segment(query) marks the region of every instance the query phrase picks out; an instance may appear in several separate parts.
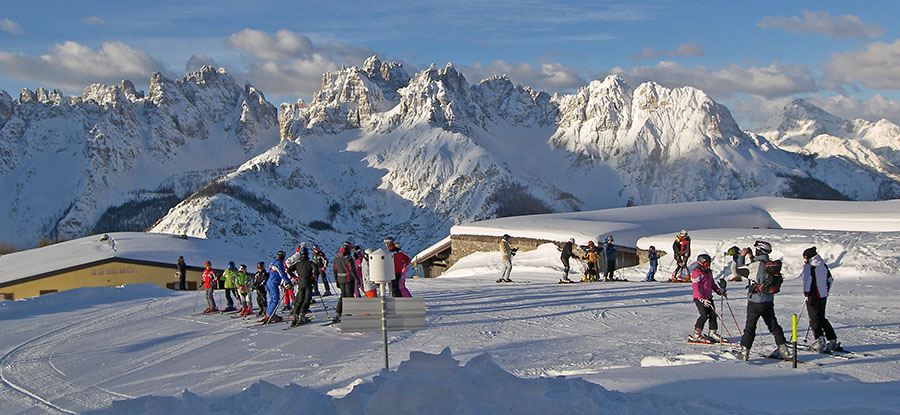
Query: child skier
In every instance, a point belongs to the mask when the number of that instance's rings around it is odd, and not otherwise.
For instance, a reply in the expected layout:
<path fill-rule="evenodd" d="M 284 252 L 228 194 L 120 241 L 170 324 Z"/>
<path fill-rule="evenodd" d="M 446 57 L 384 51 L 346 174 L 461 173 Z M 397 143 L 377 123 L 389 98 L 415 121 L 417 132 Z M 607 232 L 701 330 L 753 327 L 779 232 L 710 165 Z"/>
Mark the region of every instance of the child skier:
<path fill-rule="evenodd" d="M 708 254 L 700 254 L 697 258 L 697 265 L 691 273 L 691 278 L 693 294 L 693 300 L 700 314 L 695 323 L 694 332 L 688 339 L 692 342 L 721 342 L 722 338 L 717 332 L 718 326 L 717 319 L 717 315 L 712 298 L 713 292 L 720 295 L 724 294 L 714 282 L 710 268 L 711 258 Z M 708 319 L 710 331 L 708 337 L 702 334 L 703 328 Z"/>
<path fill-rule="evenodd" d="M 224 286 L 225 290 L 226 308 L 222 310 L 223 314 L 225 312 L 235 311 L 234 302 L 232 296 L 237 297 L 236 285 L 234 279 L 238 272 L 234 262 L 230 261 L 225 271 L 222 273 L 225 280 Z"/>
<path fill-rule="evenodd" d="M 675 270 L 670 278 L 670 282 L 690 282 L 690 278 L 688 272 L 688 263 L 691 252 L 690 244 L 691 240 L 686 230 L 681 230 L 676 236 L 673 246 L 674 259 L 677 265 Z"/>
<path fill-rule="evenodd" d="M 659 256 L 656 250 L 655 246 L 649 246 L 648 257 L 650 267 L 648 272 L 645 278 L 645 281 L 655 281 L 655 274 L 657 270 L 658 266 L 658 260 Z"/>
<path fill-rule="evenodd" d="M 257 317 L 262 317 L 267 309 L 267 290 L 266 286 L 268 278 L 268 272 L 266 272 L 264 262 L 259 262 L 257 265 L 257 271 L 253 278 L 254 278 L 254 288 L 257 293 L 257 300 L 258 310 Z"/>
<path fill-rule="evenodd" d="M 786 339 L 782 328 L 778 323 L 774 308 L 774 294 L 761 292 L 760 288 L 766 279 L 767 268 L 766 264 L 769 260 L 769 255 L 772 251 L 771 243 L 763 241 L 756 241 L 754 245 L 756 250 L 755 255 L 751 256 L 751 265 L 757 264 L 756 272 L 751 274 L 748 278 L 748 298 L 746 320 L 744 331 L 741 340 L 742 360 L 748 360 L 750 351 L 755 338 L 756 329 L 758 321 L 761 317 L 774 337 L 778 354 L 783 359 L 790 359 L 791 355 L 786 343 Z"/>
<path fill-rule="evenodd" d="M 218 311 L 213 295 L 214 288 L 218 284 L 218 280 L 216 274 L 211 268 L 211 261 L 205 261 L 204 266 L 204 270 L 202 273 L 202 280 L 204 288 L 206 291 L 206 295 L 208 306 L 202 313 L 206 314 Z"/>
<path fill-rule="evenodd" d="M 246 265 L 241 264 L 235 277 L 235 285 L 236 285 L 239 297 L 239 302 L 241 306 L 240 312 L 240 316 L 250 315 L 252 312 L 252 307 L 250 299 L 250 295 L 252 283 L 252 278 L 247 273 Z"/>
<path fill-rule="evenodd" d="M 598 264 L 600 256 L 599 252 L 593 241 L 589 241 L 587 246 L 582 247 L 585 252 L 583 258 L 587 264 L 583 281 L 591 282 L 599 280 L 599 271 Z"/>

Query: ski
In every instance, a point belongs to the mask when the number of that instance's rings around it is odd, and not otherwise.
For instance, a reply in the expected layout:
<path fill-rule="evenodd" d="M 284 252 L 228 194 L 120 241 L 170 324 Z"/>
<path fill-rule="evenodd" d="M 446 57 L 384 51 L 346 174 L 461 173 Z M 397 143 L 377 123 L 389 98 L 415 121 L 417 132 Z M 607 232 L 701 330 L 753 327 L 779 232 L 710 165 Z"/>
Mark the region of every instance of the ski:
<path fill-rule="evenodd" d="M 560 279 L 558 282 L 558 284 L 575 284 L 580 282 L 581 281 L 566 280 Z"/>
<path fill-rule="evenodd" d="M 286 327 L 281 330 L 287 330 L 309 324 L 315 317 L 314 316 L 310 316 L 309 318 L 310 319 L 305 322 L 301 322 L 297 324 L 292 324 L 292 321 L 288 321 L 287 327 Z"/>
<path fill-rule="evenodd" d="M 336 321 L 332 320 L 333 321 L 327 322 L 325 323 L 320 325 L 320 327 L 324 327 L 329 326 L 340 323 L 340 321 Z"/>

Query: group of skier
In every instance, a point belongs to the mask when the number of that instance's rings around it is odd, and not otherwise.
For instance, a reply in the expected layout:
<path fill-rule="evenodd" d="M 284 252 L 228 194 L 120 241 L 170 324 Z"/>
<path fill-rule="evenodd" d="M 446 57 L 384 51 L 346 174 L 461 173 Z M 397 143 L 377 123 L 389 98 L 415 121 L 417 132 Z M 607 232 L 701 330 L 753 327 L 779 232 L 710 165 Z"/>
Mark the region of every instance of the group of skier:
<path fill-rule="evenodd" d="M 757 324 L 760 317 L 774 337 L 777 349 L 773 356 L 788 360 L 792 357 L 784 332 L 777 320 L 774 305 L 775 294 L 779 293 L 783 279 L 780 260 L 771 260 L 772 245 L 765 241 L 756 241 L 752 250 L 748 247 L 738 252 L 738 258 L 732 258 L 732 264 L 746 264 L 746 268 L 733 268 L 732 280 L 740 281 L 743 276 L 747 278 L 748 301 L 746 311 L 746 320 L 740 342 L 742 360 L 748 360 L 756 334 Z M 803 252 L 804 265 L 802 275 L 805 306 L 808 313 L 810 327 L 815 338 L 814 350 L 820 353 L 830 353 L 842 350 L 832 326 L 825 317 L 825 306 L 833 278 L 824 261 L 818 254 L 815 247 L 810 247 Z M 718 333 L 718 318 L 712 293 L 727 297 L 727 280 L 721 277 L 716 284 L 710 269 L 711 257 L 705 253 L 697 256 L 697 265 L 690 274 L 694 302 L 699 312 L 699 316 L 694 325 L 694 332 L 688 339 L 694 342 L 722 342 L 722 338 Z M 710 328 L 708 336 L 702 333 L 707 320 Z M 746 273 L 737 273 L 741 269 L 748 269 Z M 726 255 L 735 251 L 730 249 Z"/>
<path fill-rule="evenodd" d="M 719 332 L 718 316 L 713 299 L 713 293 L 726 297 L 727 280 L 735 282 L 747 280 L 748 299 L 745 325 L 741 337 L 741 357 L 746 361 L 749 357 L 760 317 L 776 339 L 777 356 L 788 360 L 791 356 L 784 333 L 775 316 L 774 298 L 783 280 L 780 260 L 770 260 L 771 244 L 765 241 L 756 241 L 752 249 L 748 247 L 743 249 L 733 246 L 724 254 L 732 260 L 721 278 L 714 278 L 710 267 L 713 258 L 704 253 L 697 256 L 693 271 L 689 267 L 691 250 L 690 237 L 685 229 L 676 234 L 673 246 L 676 268 L 668 282 L 688 282 L 692 283 L 693 301 L 700 315 L 694 323 L 694 333 L 687 338 L 691 342 L 715 343 L 724 341 Z M 805 304 L 815 341 L 814 350 L 820 353 L 829 353 L 842 350 L 832 326 L 825 317 L 825 310 L 832 279 L 831 273 L 817 252 L 815 246 L 803 251 L 803 291 L 806 298 Z M 604 281 L 612 280 L 612 273 L 615 269 L 615 248 L 612 244 L 613 239 L 610 235 L 600 248 L 591 241 L 586 245 L 580 247 L 584 253 L 582 257 L 586 262 L 583 281 L 598 281 L 599 269 L 606 268 Z M 576 247 L 574 237 L 562 245 L 560 258 L 563 266 L 563 277 L 559 283 L 573 283 L 568 277 L 571 266 L 571 258 L 580 258 L 574 251 Z M 650 267 L 644 281 L 654 281 L 659 262 L 659 255 L 654 246 L 650 246 L 647 254 Z M 709 322 L 709 334 L 703 334 L 703 328 Z M 508 244 L 508 234 L 500 244 Z M 508 264 L 504 272 L 508 276 Z"/>
<path fill-rule="evenodd" d="M 327 278 L 328 259 L 318 245 L 314 246 L 310 255 L 306 242 L 298 244 L 294 254 L 287 258 L 285 251 L 278 251 L 268 267 L 264 262 L 258 262 L 256 275 L 249 275 L 245 265 L 236 266 L 232 261 L 221 275 L 227 304 L 222 313 L 238 311 L 238 316 L 252 315 L 251 291 L 256 291 L 259 322 L 264 325 L 285 320 L 277 314 L 284 298 L 282 311 L 291 312 L 291 326 L 304 324 L 310 321 L 308 314 L 314 296 L 322 297 L 332 295 L 332 287 Z M 368 279 L 368 260 L 372 250 L 363 250 L 346 240 L 337 251 L 332 268 L 333 278 L 340 296 L 332 323 L 340 322 L 343 298 L 352 297 L 376 297 L 376 285 Z M 411 260 L 391 236 L 383 240 L 385 248 L 391 255 L 394 265 L 395 278 L 391 282 L 390 290 L 393 297 L 411 297 L 405 283 L 406 275 Z M 219 278 L 213 270 L 211 262 L 205 261 L 202 282 L 208 306 L 203 314 L 218 312 L 213 293 L 219 284 Z M 183 258 L 179 257 L 176 272 L 181 279 L 184 274 Z M 237 298 L 241 309 L 235 308 L 232 296 Z M 322 284 L 324 294 L 318 290 L 318 281 Z"/>

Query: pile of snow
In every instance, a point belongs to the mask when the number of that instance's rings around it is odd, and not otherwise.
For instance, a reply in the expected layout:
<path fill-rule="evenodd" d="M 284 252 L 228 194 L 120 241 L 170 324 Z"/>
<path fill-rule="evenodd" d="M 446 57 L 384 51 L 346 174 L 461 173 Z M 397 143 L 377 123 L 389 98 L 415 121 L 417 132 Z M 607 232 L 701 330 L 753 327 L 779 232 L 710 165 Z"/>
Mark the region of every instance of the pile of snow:
<path fill-rule="evenodd" d="M 655 395 L 617 392 L 577 378 L 570 379 L 563 377 L 526 379 L 514 376 L 497 365 L 487 353 L 479 355 L 463 365 L 452 357 L 450 349 L 446 348 L 439 355 L 415 352 L 394 371 L 383 371 L 369 382 L 358 384 L 345 397 L 334 399 L 312 389 L 291 384 L 283 388 L 261 381 L 234 396 L 207 400 L 186 390 L 178 397 L 148 397 L 113 402 L 110 408 L 99 414 L 165 414 L 172 415 L 278 413 L 292 413 L 301 407 L 304 412 L 322 415 L 357 414 L 496 414 L 500 413 L 531 414 L 659 413 L 712 414 L 749 414 L 754 412 L 693 397 L 680 399 Z"/>

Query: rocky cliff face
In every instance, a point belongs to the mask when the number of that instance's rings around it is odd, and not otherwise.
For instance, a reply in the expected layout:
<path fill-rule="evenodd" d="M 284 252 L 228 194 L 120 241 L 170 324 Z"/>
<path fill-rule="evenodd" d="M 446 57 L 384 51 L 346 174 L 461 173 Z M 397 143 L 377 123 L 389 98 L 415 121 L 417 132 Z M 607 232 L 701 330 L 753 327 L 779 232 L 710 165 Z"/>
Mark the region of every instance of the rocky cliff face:
<path fill-rule="evenodd" d="M 0 208 L 4 228 L 22 237 L 12 242 L 28 246 L 41 237 L 66 238 L 81 236 L 92 231 L 106 231 L 115 229 L 94 229 L 108 210 L 132 204 L 133 213 L 118 211 L 124 220 L 145 214 L 142 210 L 152 204 L 157 219 L 179 200 L 219 173 L 219 169 L 236 166 L 278 142 L 277 111 L 260 92 L 249 86 L 241 87 L 225 72 L 206 67 L 200 71 L 188 74 L 182 80 L 170 80 L 154 73 L 146 96 L 127 81 L 115 86 L 91 85 L 79 96 L 65 97 L 57 91 L 21 91 L 18 102 L 5 93 L 0 96 L 0 187 L 8 196 L 9 204 Z M 144 207 L 133 206 L 134 202 L 144 203 Z M 168 199 L 167 206 L 157 203 Z"/>
<path fill-rule="evenodd" d="M 742 132 L 727 109 L 696 88 L 666 88 L 651 82 L 632 87 L 616 76 L 592 82 L 573 94 L 551 96 L 497 76 L 472 84 L 450 64 L 409 75 L 401 65 L 371 58 L 359 66 L 324 74 L 321 91 L 309 101 L 282 104 L 277 113 L 252 86 L 238 87 L 226 73 L 207 68 L 174 82 L 155 74 L 145 96 L 129 84 L 90 87 L 79 97 L 65 97 L 54 91 L 23 91 L 18 101 L 0 93 L 0 169 L 4 174 L 1 188 L 16 196 L 6 216 L 15 219 L 8 224 L 27 235 L 76 234 L 116 221 L 108 218 L 161 217 L 152 230 L 223 239 L 266 253 L 307 239 L 329 247 L 348 239 L 374 247 L 385 235 L 393 235 L 413 251 L 443 237 L 452 224 L 506 215 L 607 208 L 627 205 L 774 195 L 796 197 L 872 199 L 900 197 L 900 182 L 889 159 L 891 125 L 849 123 L 817 113 L 812 121 L 797 114 L 773 124 L 774 135 Z M 859 140 L 820 133 L 845 129 L 852 125 Z M 790 142 L 804 145 L 789 152 L 778 145 Z"/>

